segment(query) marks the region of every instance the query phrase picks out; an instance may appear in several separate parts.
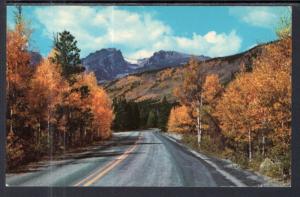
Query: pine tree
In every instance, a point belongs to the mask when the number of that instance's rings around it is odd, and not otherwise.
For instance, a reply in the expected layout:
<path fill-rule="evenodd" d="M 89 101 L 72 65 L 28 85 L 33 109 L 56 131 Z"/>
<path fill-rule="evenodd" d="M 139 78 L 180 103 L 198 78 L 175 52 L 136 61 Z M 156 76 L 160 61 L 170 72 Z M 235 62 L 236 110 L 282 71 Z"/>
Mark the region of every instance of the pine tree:
<path fill-rule="evenodd" d="M 151 110 L 148 115 L 147 123 L 147 127 L 149 128 L 153 128 L 157 126 L 157 119 L 156 110 Z"/>
<path fill-rule="evenodd" d="M 129 113 L 128 103 L 124 97 L 120 97 L 115 99 L 114 98 L 113 105 L 115 117 L 113 123 L 113 129 L 118 130 L 127 130 L 130 124 L 129 122 L 131 117 L 129 116 L 128 116 L 130 112 Z"/>
<path fill-rule="evenodd" d="M 138 129 L 140 125 L 140 115 L 139 111 L 138 104 L 134 102 L 131 102 L 131 110 L 132 114 L 131 115 L 132 129 Z"/>
<path fill-rule="evenodd" d="M 80 55 L 80 50 L 77 46 L 77 42 L 74 37 L 71 33 L 67 31 L 64 31 L 60 33 L 54 38 L 54 56 L 52 59 L 53 62 L 62 66 L 62 75 L 71 82 L 74 82 L 74 78 L 72 76 L 79 73 L 83 72 L 85 69 L 81 64 Z"/>
<path fill-rule="evenodd" d="M 166 96 L 164 96 L 161 103 L 159 104 L 160 108 L 159 109 L 158 126 L 162 131 L 166 131 L 166 127 L 168 120 L 171 108 L 172 105 L 167 101 Z"/>
<path fill-rule="evenodd" d="M 20 24 L 24 23 L 24 20 L 22 10 L 22 6 L 18 5 L 17 7 L 16 5 L 16 10 L 14 11 L 14 15 L 15 17 L 14 16 L 15 24 Z"/>

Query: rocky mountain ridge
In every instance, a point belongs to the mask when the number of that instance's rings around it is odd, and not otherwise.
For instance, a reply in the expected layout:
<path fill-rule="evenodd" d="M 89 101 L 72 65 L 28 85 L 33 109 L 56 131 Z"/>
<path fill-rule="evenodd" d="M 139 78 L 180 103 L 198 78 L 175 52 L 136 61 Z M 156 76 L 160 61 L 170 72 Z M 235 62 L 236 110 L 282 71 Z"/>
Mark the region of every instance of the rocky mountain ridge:
<path fill-rule="evenodd" d="M 134 61 L 130 61 L 124 57 L 121 51 L 117 49 L 113 48 L 105 48 L 89 54 L 88 56 L 82 59 L 82 63 L 88 71 L 93 71 L 95 74 L 99 82 L 107 81 L 122 77 L 123 77 L 129 74 L 142 72 L 151 70 L 164 68 L 169 67 L 175 67 L 180 66 L 188 62 L 188 61 L 192 56 L 200 61 L 209 59 L 209 57 L 203 56 L 195 56 L 174 51 L 167 51 L 161 50 L 154 53 L 151 57 L 147 58 L 139 59 Z"/>

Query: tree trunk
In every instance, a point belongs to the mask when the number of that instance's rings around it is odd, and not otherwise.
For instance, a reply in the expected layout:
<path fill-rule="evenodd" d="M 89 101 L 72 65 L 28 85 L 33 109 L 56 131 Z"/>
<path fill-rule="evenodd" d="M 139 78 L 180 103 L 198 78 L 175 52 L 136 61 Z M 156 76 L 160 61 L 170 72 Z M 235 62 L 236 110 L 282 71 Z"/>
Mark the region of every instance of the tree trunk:
<path fill-rule="evenodd" d="M 82 145 L 84 144 L 84 140 L 85 140 L 84 136 L 84 132 L 82 126 L 80 126 L 80 135 L 79 144 Z"/>
<path fill-rule="evenodd" d="M 265 135 L 264 135 L 266 127 L 266 118 L 264 118 L 262 124 L 263 124 L 262 137 L 262 156 L 264 159 L 265 155 Z"/>
<path fill-rule="evenodd" d="M 200 146 L 202 137 L 202 125 L 201 116 L 202 100 L 202 96 L 200 96 L 200 104 L 198 100 L 197 113 L 197 141 L 199 146 Z"/>
<path fill-rule="evenodd" d="M 66 150 L 66 130 L 64 130 L 63 135 L 63 139 L 64 151 Z"/>
<path fill-rule="evenodd" d="M 199 107 L 197 107 L 197 141 L 199 146 L 201 141 L 200 132 L 200 114 L 199 116 L 200 112 Z"/>
<path fill-rule="evenodd" d="M 252 152 L 251 137 L 251 131 L 249 128 L 248 133 L 248 141 L 249 155 L 249 160 L 251 163 L 252 157 Z"/>
<path fill-rule="evenodd" d="M 47 125 L 48 137 L 48 144 L 49 148 L 48 146 L 49 149 L 48 149 L 50 157 L 51 159 L 52 153 L 52 149 L 53 151 L 52 146 L 53 146 L 52 141 L 50 135 L 51 135 L 50 128 L 50 109 L 48 109 Z"/>
<path fill-rule="evenodd" d="M 48 138 L 48 143 L 50 147 L 50 111 L 48 108 L 48 115 L 47 120 L 47 124 Z"/>
<path fill-rule="evenodd" d="M 262 155 L 264 159 L 265 153 L 265 137 L 263 133 L 262 142 L 262 146 L 263 144 L 262 149 Z"/>
<path fill-rule="evenodd" d="M 200 108 L 199 112 L 201 113 L 199 114 L 200 120 L 200 124 L 199 125 L 200 129 L 199 127 L 200 132 L 199 137 L 200 135 L 200 142 L 199 142 L 201 145 L 202 135 L 202 113 L 201 115 L 202 105 L 203 105 L 202 102 L 202 95 L 201 93 L 200 100 Z"/>
<path fill-rule="evenodd" d="M 40 141 L 41 129 L 41 124 L 39 119 L 38 123 L 39 121 L 38 126 L 38 130 L 37 137 L 37 141 L 38 145 L 40 145 Z"/>
<path fill-rule="evenodd" d="M 7 103 L 9 107 L 10 113 L 10 128 L 9 126 L 10 130 L 8 131 L 12 133 L 13 132 L 13 128 L 12 121 L 13 123 L 12 118 L 13 111 L 12 108 L 12 103 L 8 104 L 10 103 L 8 102 Z M 9 98 L 10 88 L 10 82 L 8 78 L 7 81 L 7 86 L 8 84 L 7 90 L 7 94 L 8 96 L 6 97 L 7 101 L 9 101 L 10 96 Z M 6 75 L 7 73 L 7 77 L 9 73 L 7 71 Z"/>
<path fill-rule="evenodd" d="M 10 121 L 11 119 L 10 124 L 10 132 L 14 133 L 13 132 L 13 118 L 12 117 L 13 111 L 11 106 L 10 113 Z"/>
<path fill-rule="evenodd" d="M 72 144 L 72 135 L 71 137 L 72 134 L 70 130 L 68 128 L 68 130 L 67 133 L 68 131 L 67 136 L 67 145 L 69 148 Z M 68 122 L 70 122 L 72 117 L 72 115 L 70 109 L 68 109 Z"/>
<path fill-rule="evenodd" d="M 67 142 L 68 149 L 70 146 L 71 148 L 73 143 L 72 142 L 73 136 L 72 135 L 74 134 L 70 133 L 68 135 L 68 144 Z"/>

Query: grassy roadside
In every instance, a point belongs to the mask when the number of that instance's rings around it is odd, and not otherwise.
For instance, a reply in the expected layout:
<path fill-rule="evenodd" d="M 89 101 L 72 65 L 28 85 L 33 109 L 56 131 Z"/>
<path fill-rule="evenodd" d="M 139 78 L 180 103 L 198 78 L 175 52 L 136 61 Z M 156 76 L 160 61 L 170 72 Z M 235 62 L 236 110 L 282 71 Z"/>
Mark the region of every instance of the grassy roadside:
<path fill-rule="evenodd" d="M 291 180 L 290 177 L 286 177 L 282 172 L 282 166 L 277 163 L 272 164 L 262 171 L 261 165 L 266 159 L 261 156 L 261 154 L 254 152 L 253 158 L 250 163 L 247 156 L 246 153 L 236 152 L 229 148 L 222 148 L 218 142 L 218 139 L 213 139 L 208 136 L 203 136 L 201 146 L 198 145 L 196 136 L 191 134 L 183 134 L 180 142 L 192 149 L 199 152 L 212 157 L 229 160 L 237 164 L 242 169 L 249 170 L 261 175 L 265 176 L 270 179 L 280 183 L 283 185 L 290 185 Z"/>

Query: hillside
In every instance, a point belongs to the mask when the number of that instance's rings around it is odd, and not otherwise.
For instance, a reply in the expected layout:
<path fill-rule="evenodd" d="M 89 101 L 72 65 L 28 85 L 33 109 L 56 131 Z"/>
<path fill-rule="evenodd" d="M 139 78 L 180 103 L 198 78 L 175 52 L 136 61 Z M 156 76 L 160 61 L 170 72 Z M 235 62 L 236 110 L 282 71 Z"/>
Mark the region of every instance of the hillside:
<path fill-rule="evenodd" d="M 179 67 L 171 67 L 149 71 L 137 74 L 132 74 L 119 79 L 114 80 L 105 84 L 105 88 L 109 94 L 112 98 L 120 96 L 125 96 L 125 98 L 129 100 L 140 101 L 150 99 L 161 99 L 166 95 L 167 100 L 173 102 L 177 100 L 173 95 L 173 88 L 179 85 L 182 81 L 182 74 L 185 68 L 183 65 Z M 228 83 L 232 78 L 233 80 L 234 75 L 240 71 L 243 66 L 247 70 L 251 70 L 251 66 L 254 58 L 260 56 L 264 50 L 265 46 L 270 44 L 275 46 L 277 43 L 276 41 L 270 43 L 259 45 L 253 48 L 242 53 L 237 54 L 230 56 L 213 58 L 205 61 L 201 62 L 201 65 L 205 67 L 206 73 L 211 74 L 218 74 L 222 83 L 224 84 Z"/>

